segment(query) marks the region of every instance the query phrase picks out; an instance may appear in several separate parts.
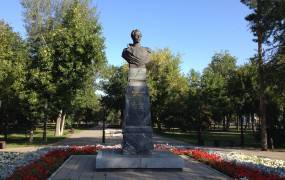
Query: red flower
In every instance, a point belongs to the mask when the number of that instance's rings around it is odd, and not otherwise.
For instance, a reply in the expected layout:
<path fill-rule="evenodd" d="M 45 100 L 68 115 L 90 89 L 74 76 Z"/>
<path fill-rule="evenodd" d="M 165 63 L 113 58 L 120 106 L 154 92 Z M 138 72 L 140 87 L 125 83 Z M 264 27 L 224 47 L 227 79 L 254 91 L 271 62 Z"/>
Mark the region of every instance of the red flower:
<path fill-rule="evenodd" d="M 95 154 L 97 151 L 96 146 L 85 146 L 81 147 L 77 146 L 73 146 L 67 149 L 60 149 L 54 150 L 49 152 L 39 159 L 25 166 L 16 169 L 12 175 L 12 176 L 6 179 L 14 180 L 18 179 L 29 180 L 33 180 L 44 179 L 48 178 L 48 176 L 52 174 L 52 172 L 58 168 L 70 155 L 77 154 Z"/>
<path fill-rule="evenodd" d="M 285 177 L 281 177 L 277 175 L 273 174 L 268 174 L 264 173 L 258 169 L 250 168 L 239 164 L 235 164 L 231 162 L 224 161 L 219 155 L 209 153 L 199 149 L 194 149 L 196 150 L 190 149 L 185 149 L 173 148 L 169 150 L 178 155 L 182 155 L 182 154 L 190 156 L 195 159 L 201 162 L 205 163 L 222 172 L 233 178 L 239 179 L 240 178 L 246 177 L 250 180 L 268 180 L 266 179 L 275 180 L 285 180 Z"/>
<path fill-rule="evenodd" d="M 248 178 L 250 180 L 263 180 L 267 179 L 274 180 L 285 180 L 285 177 L 280 177 L 274 174 L 266 174 L 258 169 L 251 168 L 244 166 L 240 164 L 237 164 L 223 160 L 218 154 L 209 153 L 199 149 L 172 148 L 168 146 L 162 145 L 155 145 L 155 150 L 169 150 L 174 153 L 178 155 L 187 155 L 191 157 L 196 160 L 203 162 L 233 178 L 238 179 L 244 177 Z M 84 147 L 77 146 L 73 146 L 67 149 L 60 149 L 51 151 L 46 154 L 38 160 L 33 162 L 30 164 L 20 168 L 17 168 L 13 174 L 9 179 L 14 180 L 20 179 L 29 180 L 45 179 L 65 161 L 70 155 L 77 154 L 94 154 L 98 151 L 105 148 L 102 146 L 82 146 Z"/>

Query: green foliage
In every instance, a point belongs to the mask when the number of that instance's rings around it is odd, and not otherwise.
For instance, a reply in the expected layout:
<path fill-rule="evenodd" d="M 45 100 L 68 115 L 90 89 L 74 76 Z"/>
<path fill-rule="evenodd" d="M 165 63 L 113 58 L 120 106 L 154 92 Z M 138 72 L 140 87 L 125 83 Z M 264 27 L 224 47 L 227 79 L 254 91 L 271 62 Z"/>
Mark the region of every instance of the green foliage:
<path fill-rule="evenodd" d="M 113 120 L 109 120 L 117 124 L 121 122 L 122 121 L 125 96 L 125 92 L 127 85 L 127 72 L 128 70 L 126 65 L 124 65 L 120 67 L 109 66 L 107 76 L 107 81 L 102 81 L 102 89 L 105 94 L 102 98 L 101 100 L 103 108 L 107 109 L 108 116 L 114 117 L 113 118 Z M 115 118 L 119 116 L 120 117 L 119 119 Z"/>
<path fill-rule="evenodd" d="M 179 55 L 173 55 L 169 49 L 161 49 L 153 52 L 151 59 L 153 60 L 147 65 L 148 73 L 148 81 L 147 81 L 150 93 L 151 106 L 152 118 L 153 122 L 158 124 L 160 127 L 162 122 L 168 128 L 177 126 L 181 127 L 185 118 L 185 116 L 183 112 L 186 108 L 185 103 L 185 99 L 188 93 L 188 85 L 187 80 L 185 76 L 181 74 L 179 66 L 181 62 Z"/>
<path fill-rule="evenodd" d="M 203 96 L 209 105 L 212 113 L 212 119 L 216 122 L 220 122 L 226 115 L 232 111 L 231 107 L 230 96 L 227 91 L 229 87 L 227 83 L 229 78 L 236 68 L 236 58 L 231 55 L 226 51 L 225 52 L 217 53 L 212 57 L 212 60 L 208 67 L 204 69 L 203 74 L 201 78 L 201 83 L 203 94 Z"/>
<path fill-rule="evenodd" d="M 98 99 L 95 93 L 95 83 L 106 63 L 104 48 L 104 40 L 101 34 L 101 27 L 97 19 L 95 8 L 90 7 L 90 2 L 86 0 L 74 0 L 70 1 L 64 0 L 60 1 L 50 0 L 46 1 L 40 0 L 23 0 L 22 4 L 25 10 L 25 21 L 28 34 L 28 38 L 31 61 L 29 65 L 29 84 L 28 89 L 33 99 L 34 112 L 41 112 L 44 100 L 48 100 L 48 104 L 50 115 L 50 117 L 54 117 L 61 110 L 74 116 L 89 116 L 86 114 L 94 114 L 94 110 L 98 109 Z"/>
<path fill-rule="evenodd" d="M 27 57 L 26 44 L 17 33 L 13 32 L 11 27 L 4 22 L 0 20 L 0 82 L 0 98 L 1 102 L 0 113 L 0 131 L 7 135 L 9 128 L 15 127 L 16 123 L 21 121 L 24 111 L 20 104 L 24 104 L 24 85 L 26 73 L 26 65 Z"/>
<path fill-rule="evenodd" d="M 267 133 L 269 134 L 268 139 L 273 137 L 272 129 L 273 129 L 277 126 L 282 129 L 279 123 L 275 123 L 278 117 L 272 118 L 272 112 L 285 111 L 281 110 L 283 105 L 277 106 L 277 102 L 271 101 L 277 97 L 277 99 L 282 99 L 284 95 L 284 81 L 282 75 L 284 72 L 284 56 L 285 48 L 284 50 L 285 38 L 285 0 L 277 1 L 256 0 L 254 4 L 253 1 L 245 0 L 240 0 L 243 3 L 253 10 L 245 19 L 249 22 L 251 30 L 256 38 L 255 40 L 258 44 L 258 58 L 255 58 L 256 62 L 258 83 L 259 90 L 258 92 L 260 101 L 259 112 L 261 120 L 262 149 L 267 149 Z M 266 45 L 264 50 L 261 46 Z M 276 89 L 280 89 L 280 91 L 276 91 Z M 284 120 L 284 118 L 278 118 Z"/>
<path fill-rule="evenodd" d="M 257 31 L 260 30 L 264 33 L 263 34 L 262 42 L 264 42 L 271 46 L 275 44 L 277 47 L 283 43 L 284 43 L 285 28 L 285 24 L 284 20 L 285 16 L 285 1 L 283 0 L 273 1 L 275 0 L 258 0 L 254 1 L 250 0 L 241 0 L 242 3 L 246 5 L 251 9 L 254 11 L 246 17 L 246 20 L 250 22 L 250 27 L 254 35 L 257 36 Z"/>
<path fill-rule="evenodd" d="M 251 64 L 246 64 L 240 67 L 234 72 L 233 73 L 228 81 L 228 87 L 229 85 L 228 91 L 231 96 L 230 98 L 233 106 L 234 108 L 234 112 L 240 115 L 241 114 L 257 113 L 259 111 L 257 110 L 258 104 L 258 93 L 257 82 L 257 70 L 255 65 Z"/>
<path fill-rule="evenodd" d="M 203 91 L 201 81 L 201 75 L 197 72 L 195 70 L 191 69 L 189 75 L 188 73 L 189 88 L 189 92 L 187 100 L 187 109 L 188 121 L 185 121 L 184 128 L 186 130 L 195 130 L 204 129 L 208 128 L 211 122 L 212 113 L 209 108 L 210 108 L 209 103 L 208 105 L 207 99 L 205 95 L 205 91 Z"/>

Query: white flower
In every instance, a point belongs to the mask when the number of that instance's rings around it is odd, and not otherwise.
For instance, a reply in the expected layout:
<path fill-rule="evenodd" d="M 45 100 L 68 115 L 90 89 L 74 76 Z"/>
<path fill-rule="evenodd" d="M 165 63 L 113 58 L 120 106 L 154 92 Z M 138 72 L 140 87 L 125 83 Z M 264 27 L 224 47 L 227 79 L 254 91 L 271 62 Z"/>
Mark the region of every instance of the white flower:
<path fill-rule="evenodd" d="M 26 165 L 33 161 L 37 160 L 47 153 L 51 151 L 51 150 L 60 149 L 66 149 L 70 146 L 57 146 L 53 147 L 48 147 L 40 148 L 37 150 L 33 152 L 24 153 L 14 152 L 0 152 L 0 179 L 5 179 L 5 178 L 10 176 L 16 168 L 17 167 L 25 166 Z"/>
<path fill-rule="evenodd" d="M 280 176 L 284 176 L 285 178 L 285 161 L 281 160 L 275 160 L 264 157 L 262 157 L 251 155 L 246 155 L 240 152 L 215 152 L 220 156 L 226 161 L 235 163 L 243 165 L 250 168 L 253 168 L 261 170 L 262 172 L 279 175 Z"/>

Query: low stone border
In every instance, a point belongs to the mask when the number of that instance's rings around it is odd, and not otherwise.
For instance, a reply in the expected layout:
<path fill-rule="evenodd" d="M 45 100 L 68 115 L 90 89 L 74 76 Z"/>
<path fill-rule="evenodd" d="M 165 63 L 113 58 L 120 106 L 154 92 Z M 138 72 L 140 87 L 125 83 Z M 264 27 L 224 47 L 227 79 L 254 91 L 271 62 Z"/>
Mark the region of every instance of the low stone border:
<path fill-rule="evenodd" d="M 52 178 L 56 176 L 56 175 L 63 167 L 65 165 L 70 161 L 73 155 L 70 155 L 72 156 L 68 156 L 70 157 L 66 160 L 65 161 L 56 171 L 52 173 L 52 174 L 48 179 L 48 180 L 52 180 Z"/>

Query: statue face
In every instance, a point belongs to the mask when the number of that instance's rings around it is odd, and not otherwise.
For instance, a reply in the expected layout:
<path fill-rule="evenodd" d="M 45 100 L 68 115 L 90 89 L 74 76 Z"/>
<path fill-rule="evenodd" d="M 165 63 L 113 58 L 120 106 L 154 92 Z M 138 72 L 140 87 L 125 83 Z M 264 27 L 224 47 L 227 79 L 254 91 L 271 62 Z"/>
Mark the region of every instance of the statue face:
<path fill-rule="evenodd" d="M 135 31 L 132 37 L 134 43 L 139 43 L 141 39 L 142 36 L 140 32 L 139 31 Z"/>

